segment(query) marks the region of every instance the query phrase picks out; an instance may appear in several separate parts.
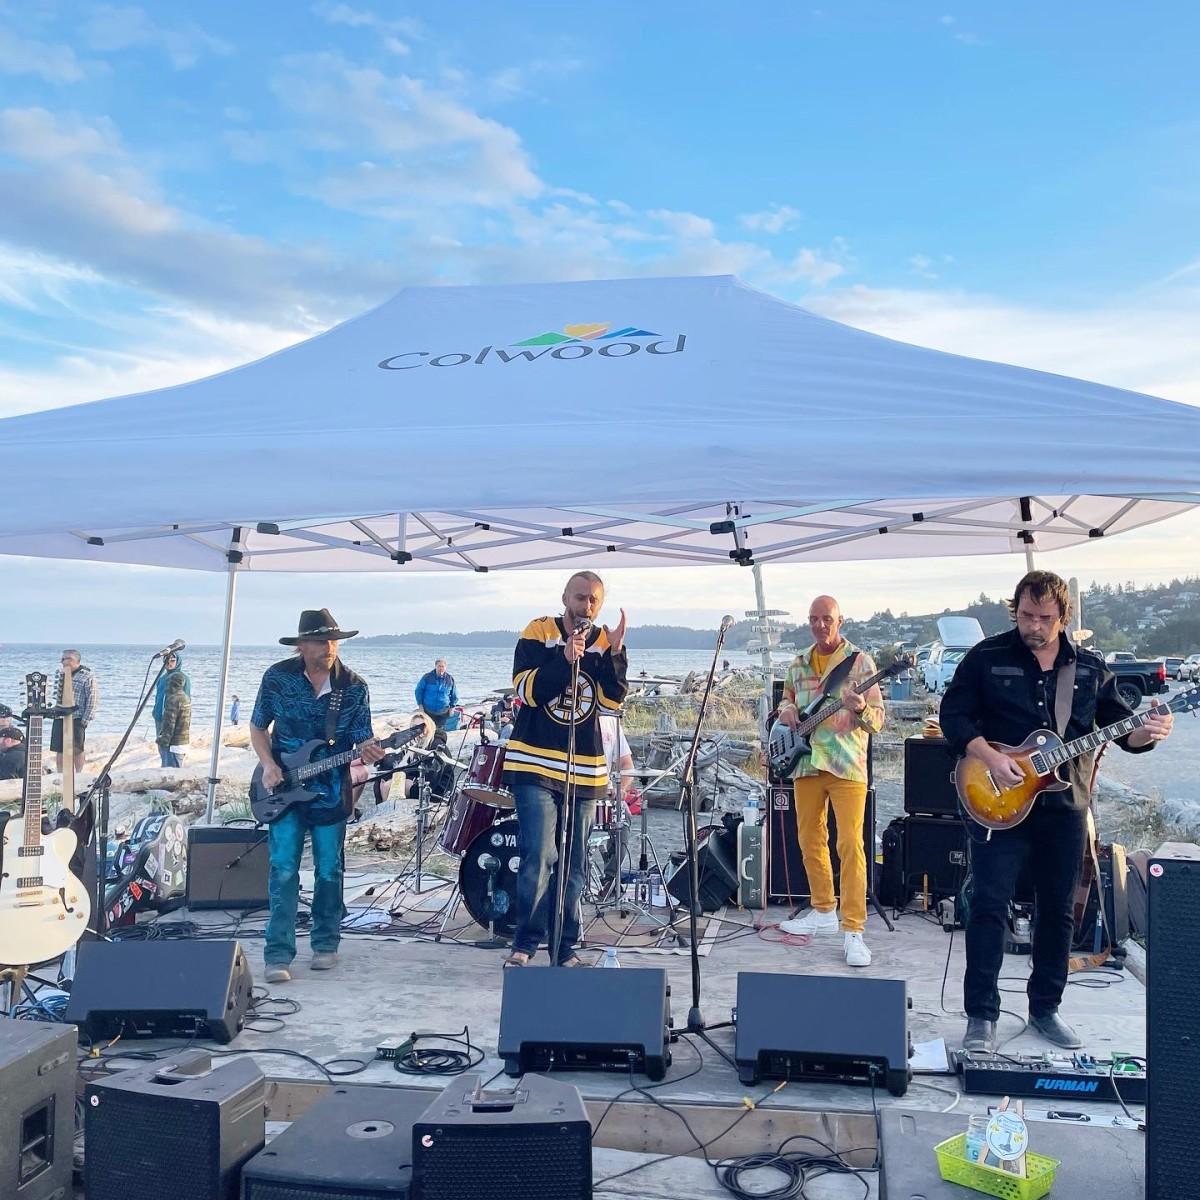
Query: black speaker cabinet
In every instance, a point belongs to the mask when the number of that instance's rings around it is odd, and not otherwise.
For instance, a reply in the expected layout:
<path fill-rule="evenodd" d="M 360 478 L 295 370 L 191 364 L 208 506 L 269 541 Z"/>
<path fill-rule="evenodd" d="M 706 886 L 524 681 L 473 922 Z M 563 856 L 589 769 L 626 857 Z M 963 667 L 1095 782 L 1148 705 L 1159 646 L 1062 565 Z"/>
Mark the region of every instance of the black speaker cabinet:
<path fill-rule="evenodd" d="M 909 895 L 927 892 L 932 900 L 959 896 L 969 866 L 968 835 L 962 821 L 956 817 L 910 816 L 905 817 L 904 848 L 904 888 Z"/>
<path fill-rule="evenodd" d="M 1200 1022 L 1195 1001 L 1200 994 L 1200 956 L 1196 952 L 1197 931 L 1200 927 L 1200 846 L 1182 843 L 1164 843 L 1155 853 L 1148 866 L 1147 1056 L 1146 1200 L 1166 1200 L 1194 1194 L 1200 1174 L 1200 1145 L 1194 1137 L 1197 1080 L 1200 1076 Z"/>
<path fill-rule="evenodd" d="M 736 896 L 739 884 L 737 860 L 737 831 L 714 825 L 711 832 L 702 842 L 698 842 L 697 864 L 701 910 L 713 913 Z M 666 890 L 685 907 L 690 904 L 691 890 L 691 877 L 686 860 L 665 881 Z"/>
<path fill-rule="evenodd" d="M 1098 952 L 1107 945 L 1120 946 L 1130 935 L 1130 911 L 1127 885 L 1128 869 L 1124 845 L 1118 844 L 1100 844 L 1097 849 L 1100 875 L 1100 891 L 1104 904 L 1103 919 L 1098 918 L 1099 906 L 1095 885 L 1090 891 L 1074 940 L 1074 948 L 1091 953 Z"/>
<path fill-rule="evenodd" d="M 740 1083 L 753 1084 L 767 1078 L 877 1085 L 897 1096 L 905 1094 L 909 1080 L 908 1000 L 904 980 L 749 972 L 738 972 L 735 1053 Z"/>
<path fill-rule="evenodd" d="M 430 1106 L 432 1091 L 390 1086 L 350 1085 L 332 1089 L 245 1165 L 242 1174 L 242 1200 L 401 1200 L 411 1195 L 413 1125 Z"/>
<path fill-rule="evenodd" d="M 92 1041 L 113 1037 L 202 1038 L 228 1043 L 243 1029 L 250 1000 L 252 978 L 244 952 L 236 940 L 150 940 L 84 943 L 79 946 L 75 976 L 65 1019 L 79 1026 Z"/>
<path fill-rule="evenodd" d="M 768 900 L 773 903 L 804 903 L 811 900 L 811 891 L 799 846 L 794 795 L 791 782 L 770 787 L 768 802 Z M 875 798 L 873 789 L 868 787 L 863 832 L 863 842 L 868 871 L 873 871 L 875 859 Z M 835 894 L 840 894 L 840 860 L 836 850 L 837 832 L 836 818 L 831 804 L 827 809 L 830 857 L 834 876 Z"/>
<path fill-rule="evenodd" d="M 922 816 L 958 816 L 958 802 L 952 776 L 957 757 L 944 738 L 908 737 L 904 743 L 903 805 L 906 814 Z"/>
<path fill-rule="evenodd" d="M 591 970 L 529 966 L 503 971 L 502 1001 L 497 1050 L 510 1077 L 529 1071 L 596 1069 L 628 1072 L 632 1055 L 634 1071 L 661 1080 L 671 1060 L 668 1042 L 670 1031 L 670 993 L 665 970 L 658 968 L 624 968 L 617 970 Z"/>
<path fill-rule="evenodd" d="M 214 1059 L 204 1051 L 189 1051 L 165 1060 L 127 1069 L 88 1083 L 85 1095 L 85 1189 L 88 1200 L 131 1200 L 134 1196 L 177 1200 L 237 1200 L 241 1166 L 265 1144 L 266 1081 L 259 1067 L 247 1058 Z"/>
<path fill-rule="evenodd" d="M 240 826 L 192 826 L 188 830 L 186 904 L 189 909 L 255 909 L 268 907 L 268 831 L 264 828 Z"/>
<path fill-rule="evenodd" d="M 479 1076 L 464 1076 L 453 1081 L 412 1128 L 413 1200 L 589 1200 L 592 1194 L 591 1126 L 577 1088 L 536 1074 L 525 1075 L 512 1090 L 482 1091 Z M 505 976 L 523 973 L 510 969 Z M 563 974 L 588 974 L 567 970 Z"/>
<path fill-rule="evenodd" d="M 72 1186 L 77 1036 L 74 1027 L 0 1017 L 0 1195 L 7 1200 L 71 1200 Z"/>

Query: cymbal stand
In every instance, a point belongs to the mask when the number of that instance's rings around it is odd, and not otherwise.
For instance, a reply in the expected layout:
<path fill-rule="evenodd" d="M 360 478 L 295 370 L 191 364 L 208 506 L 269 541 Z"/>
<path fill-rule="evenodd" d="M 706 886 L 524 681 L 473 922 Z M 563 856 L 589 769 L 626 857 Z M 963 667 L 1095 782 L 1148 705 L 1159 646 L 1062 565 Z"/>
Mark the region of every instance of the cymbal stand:
<path fill-rule="evenodd" d="M 422 894 L 424 858 L 424 845 L 431 790 L 426 773 L 424 757 L 418 757 L 417 762 L 418 777 L 416 819 L 416 885 L 414 890 L 417 895 Z"/>

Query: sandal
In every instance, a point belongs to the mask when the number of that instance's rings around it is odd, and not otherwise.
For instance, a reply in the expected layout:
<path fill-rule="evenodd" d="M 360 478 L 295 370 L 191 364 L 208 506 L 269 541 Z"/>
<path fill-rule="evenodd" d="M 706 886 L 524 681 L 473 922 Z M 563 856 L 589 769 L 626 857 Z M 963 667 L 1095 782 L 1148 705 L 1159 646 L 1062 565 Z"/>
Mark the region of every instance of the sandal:
<path fill-rule="evenodd" d="M 503 968 L 523 967 L 529 964 L 531 956 L 528 953 L 520 951 L 512 951 L 503 963 Z"/>
<path fill-rule="evenodd" d="M 587 965 L 580 959 L 578 955 L 573 955 L 559 964 L 560 967 L 570 968 L 583 967 Z"/>

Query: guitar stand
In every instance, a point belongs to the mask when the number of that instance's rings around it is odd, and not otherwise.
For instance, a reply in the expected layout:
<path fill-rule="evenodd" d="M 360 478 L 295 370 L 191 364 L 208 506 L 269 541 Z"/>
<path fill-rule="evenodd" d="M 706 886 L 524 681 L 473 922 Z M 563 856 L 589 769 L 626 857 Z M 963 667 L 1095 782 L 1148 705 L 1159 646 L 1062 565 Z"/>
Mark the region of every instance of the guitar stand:
<path fill-rule="evenodd" d="M 9 966 L 0 968 L 0 986 L 3 990 L 3 1000 L 0 1004 L 0 1011 L 10 1016 L 21 1000 L 28 971 L 28 966 Z"/>

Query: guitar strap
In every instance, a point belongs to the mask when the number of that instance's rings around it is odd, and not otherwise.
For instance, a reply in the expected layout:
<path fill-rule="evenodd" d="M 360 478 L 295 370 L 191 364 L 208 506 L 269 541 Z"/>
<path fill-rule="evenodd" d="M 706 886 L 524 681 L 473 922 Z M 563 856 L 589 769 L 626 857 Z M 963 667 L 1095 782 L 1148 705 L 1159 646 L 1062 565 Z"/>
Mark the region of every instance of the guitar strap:
<path fill-rule="evenodd" d="M 832 698 L 835 692 L 848 677 L 859 655 L 859 651 L 855 650 L 834 667 L 825 679 L 822 691 L 824 699 Z"/>
<path fill-rule="evenodd" d="M 1055 702 L 1055 726 L 1060 736 L 1066 741 L 1066 732 L 1073 708 L 1076 673 L 1076 659 L 1071 659 L 1058 670 L 1056 677 Z"/>
<path fill-rule="evenodd" d="M 331 747 L 336 744 L 336 728 L 343 700 L 344 688 L 340 686 L 332 690 L 326 714 L 323 735 L 325 741 Z"/>

